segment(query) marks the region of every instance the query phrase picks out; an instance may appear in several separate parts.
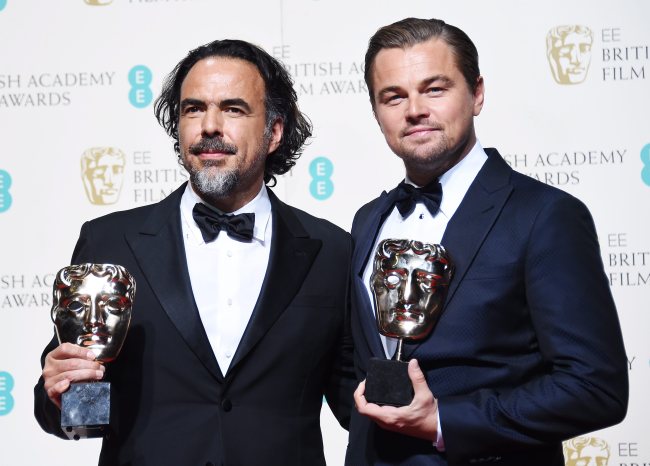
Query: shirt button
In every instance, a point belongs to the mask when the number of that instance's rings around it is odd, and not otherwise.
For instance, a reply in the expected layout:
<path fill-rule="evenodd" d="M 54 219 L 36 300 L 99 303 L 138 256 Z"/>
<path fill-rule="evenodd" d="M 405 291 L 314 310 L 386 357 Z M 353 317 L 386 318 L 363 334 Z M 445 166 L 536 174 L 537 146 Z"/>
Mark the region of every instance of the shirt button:
<path fill-rule="evenodd" d="M 232 299 L 230 298 L 228 298 L 227 303 L 230 307 L 232 304 Z"/>
<path fill-rule="evenodd" d="M 225 354 L 225 357 L 229 359 L 232 357 L 232 353 L 229 351 L 228 350 Z"/>
<path fill-rule="evenodd" d="M 232 251 L 228 250 L 227 252 L 227 256 L 230 257 L 232 257 L 233 254 Z"/>

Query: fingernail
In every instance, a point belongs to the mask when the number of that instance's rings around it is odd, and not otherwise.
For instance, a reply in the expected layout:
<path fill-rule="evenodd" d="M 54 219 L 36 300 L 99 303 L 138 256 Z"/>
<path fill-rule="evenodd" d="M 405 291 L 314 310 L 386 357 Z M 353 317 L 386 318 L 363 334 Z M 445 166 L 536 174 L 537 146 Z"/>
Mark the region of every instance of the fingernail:
<path fill-rule="evenodd" d="M 103 378 L 104 372 L 101 370 L 97 370 L 96 373 L 96 377 L 99 379 Z"/>

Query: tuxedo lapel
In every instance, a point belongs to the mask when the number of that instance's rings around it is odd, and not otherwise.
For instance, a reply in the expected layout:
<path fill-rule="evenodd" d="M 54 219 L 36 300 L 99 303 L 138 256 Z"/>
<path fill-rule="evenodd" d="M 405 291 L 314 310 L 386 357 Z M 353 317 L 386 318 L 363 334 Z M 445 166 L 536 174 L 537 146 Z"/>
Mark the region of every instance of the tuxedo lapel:
<path fill-rule="evenodd" d="M 270 255 L 267 270 L 260 294 L 248 324 L 228 370 L 226 377 L 230 376 L 236 372 L 236 368 L 273 325 L 288 306 L 300 288 L 322 245 L 320 240 L 309 238 L 308 234 L 289 206 L 281 202 L 270 189 L 267 189 L 272 206 L 273 230 Z"/>
<path fill-rule="evenodd" d="M 150 287 L 156 295 L 163 308 L 188 345 L 209 371 L 219 380 L 224 380 L 201 321 L 194 299 L 188 271 L 182 235 L 180 212 L 180 200 L 187 184 L 183 184 L 179 189 L 155 206 L 153 211 L 141 228 L 139 233 L 128 235 L 126 239 L 134 254 Z"/>
<path fill-rule="evenodd" d="M 366 215 L 357 219 L 358 223 L 353 230 L 354 250 L 352 260 L 354 288 L 357 299 L 357 310 L 356 314 L 361 321 L 361 326 L 369 346 L 373 354 L 379 357 L 384 357 L 384 351 L 378 331 L 377 323 L 372 304 L 368 295 L 366 286 L 363 282 L 363 276 L 367 262 L 373 258 L 374 251 L 372 249 L 381 226 L 391 210 L 396 190 L 393 190 L 389 193 L 383 192 L 373 204 Z"/>

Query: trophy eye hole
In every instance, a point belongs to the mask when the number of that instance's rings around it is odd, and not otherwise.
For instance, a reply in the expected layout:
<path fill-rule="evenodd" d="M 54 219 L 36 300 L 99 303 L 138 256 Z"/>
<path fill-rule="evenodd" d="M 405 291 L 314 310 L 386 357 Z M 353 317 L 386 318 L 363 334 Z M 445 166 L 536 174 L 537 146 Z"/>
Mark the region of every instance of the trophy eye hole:
<path fill-rule="evenodd" d="M 124 297 L 116 295 L 111 295 L 104 297 L 104 309 L 112 314 L 118 314 L 122 313 L 128 304 L 128 300 Z"/>
<path fill-rule="evenodd" d="M 79 300 L 77 297 L 66 302 L 64 307 L 68 311 L 75 314 L 79 314 L 84 312 L 85 311 L 85 307 L 84 303 Z"/>
<path fill-rule="evenodd" d="M 386 276 L 384 281 L 387 288 L 391 289 L 395 289 L 399 284 L 401 281 L 401 277 L 397 274 L 390 274 Z"/>
<path fill-rule="evenodd" d="M 436 280 L 436 276 L 435 274 L 425 273 L 421 273 L 417 275 L 418 281 L 419 284 L 422 289 L 429 290 L 433 287 Z"/>

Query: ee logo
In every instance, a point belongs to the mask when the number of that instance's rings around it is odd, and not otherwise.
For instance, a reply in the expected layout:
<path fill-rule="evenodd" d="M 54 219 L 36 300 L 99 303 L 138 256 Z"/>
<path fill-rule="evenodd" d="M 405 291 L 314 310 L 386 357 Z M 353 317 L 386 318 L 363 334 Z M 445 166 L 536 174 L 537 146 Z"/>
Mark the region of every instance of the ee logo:
<path fill-rule="evenodd" d="M 9 191 L 12 183 L 11 177 L 7 171 L 0 169 L 0 213 L 7 211 L 10 207 L 12 203 L 12 197 Z"/>
<path fill-rule="evenodd" d="M 128 80 L 131 86 L 129 94 L 129 100 L 132 105 L 137 108 L 143 108 L 149 105 L 153 99 L 153 95 L 152 91 L 149 87 L 152 81 L 152 73 L 150 69 L 143 65 L 137 65 L 130 69 L 128 76 Z"/>
<path fill-rule="evenodd" d="M 0 0 L 0 11 L 1 11 L 6 7 L 7 1 L 8 0 Z"/>
<path fill-rule="evenodd" d="M 644 146 L 641 151 L 640 156 L 641 160 L 643 164 L 643 167 L 641 171 L 641 177 L 644 183 L 648 186 L 650 186 L 650 143 Z"/>
<path fill-rule="evenodd" d="M 14 387 L 14 380 L 12 376 L 8 372 L 4 372 L 0 371 L 0 416 L 9 414 L 12 410 L 14 405 L 14 401 L 13 396 L 10 394 Z"/>
<path fill-rule="evenodd" d="M 326 200 L 332 195 L 334 188 L 331 178 L 333 171 L 333 164 L 327 157 L 317 157 L 310 163 L 309 170 L 312 177 L 312 180 L 310 184 L 310 192 L 313 197 L 318 200 Z"/>

